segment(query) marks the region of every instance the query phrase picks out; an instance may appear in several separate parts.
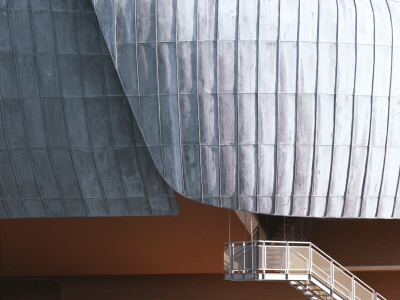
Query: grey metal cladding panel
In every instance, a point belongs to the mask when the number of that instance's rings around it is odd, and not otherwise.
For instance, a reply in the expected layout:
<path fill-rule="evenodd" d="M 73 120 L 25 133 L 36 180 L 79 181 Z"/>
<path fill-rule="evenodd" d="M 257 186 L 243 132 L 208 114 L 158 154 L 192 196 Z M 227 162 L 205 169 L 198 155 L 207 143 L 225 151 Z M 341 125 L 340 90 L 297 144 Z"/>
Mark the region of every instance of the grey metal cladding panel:
<path fill-rule="evenodd" d="M 37 52 L 55 52 L 55 43 L 53 31 L 52 20 L 52 16 L 50 10 L 42 10 L 38 11 L 32 11 L 32 29 L 34 36 L 35 44 Z"/>
<path fill-rule="evenodd" d="M 17 78 L 16 67 L 14 63 L 14 54 L 6 52 L 0 52 L 0 85 L 1 95 L 3 99 L 8 98 L 18 98 L 18 91 Z"/>
<path fill-rule="evenodd" d="M 9 10 L 10 16 L 10 28 L 13 36 L 12 40 L 14 45 L 13 46 L 16 51 L 24 51 L 33 52 L 33 43 L 31 31 L 31 24 L 30 15 L 28 10 Z"/>
<path fill-rule="evenodd" d="M 13 0 L 0 6 L 1 37 L 0 42 L 0 105 L 1 110 L 0 143 L 0 199 L 3 199 L 0 218 L 124 215 L 175 214 L 179 211 L 174 194 L 161 178 L 151 159 L 147 148 L 142 148 L 139 156 L 136 150 L 136 143 L 144 145 L 140 130 L 133 133 L 135 120 L 106 46 L 90 1 L 21 1 Z M 146 174 L 147 186 L 142 183 Z"/>
<path fill-rule="evenodd" d="M 0 176 L 0 184 L 2 189 L 3 197 L 6 199 L 22 199 L 22 194 L 20 188 L 19 182 L 15 175 L 12 159 L 9 151 L 4 150 L 0 150 L 0 161 L 1 165 Z"/>
<path fill-rule="evenodd" d="M 69 144 L 73 147 L 85 147 L 89 146 L 89 132 L 87 126 L 84 99 L 80 97 L 76 97 L 74 98 L 65 98 L 64 101 L 65 113 L 66 123 L 68 128 L 69 136 Z"/>
<path fill-rule="evenodd" d="M 34 54 L 17 53 L 15 59 L 16 57 L 16 63 L 18 72 L 18 76 L 20 95 L 22 98 L 27 97 L 39 97 L 39 89 L 38 78 L 36 70 L 36 64 Z"/>
<path fill-rule="evenodd" d="M 126 91 L 129 95 L 133 94 L 133 95 L 138 93 L 138 81 L 136 71 L 136 69 L 131 67 L 136 64 L 137 55 L 136 50 L 136 45 L 132 43 L 127 43 L 125 44 L 117 45 L 116 50 L 117 55 L 125 56 L 126 61 L 120 61 L 118 64 L 118 69 L 120 73 L 123 85 L 132 87 Z"/>
<path fill-rule="evenodd" d="M 68 213 L 68 216 L 73 217 L 84 217 L 88 216 L 88 211 L 85 203 L 83 199 L 81 198 L 77 198 L 79 199 L 65 199 L 65 206 Z"/>
<path fill-rule="evenodd" d="M 81 58 L 81 70 L 82 81 L 83 95 L 88 96 L 93 96 L 104 95 L 104 80 L 102 75 L 101 60 L 101 56 L 93 55 L 81 55 L 80 60 Z"/>
<path fill-rule="evenodd" d="M 103 191 L 99 179 L 92 152 L 90 149 L 76 148 L 72 150 L 72 158 L 73 158 L 77 176 L 82 192 L 82 196 L 85 198 L 93 197 L 94 198 L 103 198 Z"/>
<path fill-rule="evenodd" d="M 22 100 L 24 112 L 27 134 L 28 139 L 30 147 L 37 148 L 42 148 L 46 147 L 46 132 L 44 127 L 45 125 L 42 118 L 43 114 L 41 99 L 39 98 L 28 98 Z"/>
<path fill-rule="evenodd" d="M 95 162 L 97 171 L 99 175 L 101 183 L 103 187 L 105 198 L 124 198 L 124 193 L 123 188 L 121 182 L 121 173 L 119 172 L 119 168 L 114 149 L 94 149 L 93 152 Z"/>
<path fill-rule="evenodd" d="M 130 110 L 129 104 L 125 97 L 108 97 L 108 105 L 110 121 L 112 137 L 113 137 L 113 142 L 115 146 L 133 146 L 134 144 L 133 139 L 132 114 Z"/>
<path fill-rule="evenodd" d="M 118 75 L 114 66 L 111 58 L 110 55 L 104 55 L 102 56 L 102 60 L 104 71 L 105 82 L 106 90 L 108 95 L 121 95 L 119 96 L 125 95 L 122 87 L 121 82 L 118 77 Z"/>
<path fill-rule="evenodd" d="M 108 204 L 107 200 L 101 199 L 95 199 L 91 198 L 89 199 L 85 199 L 85 202 L 89 217 L 90 216 L 108 216 L 109 214 Z"/>
<path fill-rule="evenodd" d="M 11 148 L 17 148 L 26 147 L 26 138 L 24 129 L 23 118 L 22 105 L 20 99 L 2 99 L 1 101 L 5 126 L 6 133 L 8 137 L 8 146 Z"/>
<path fill-rule="evenodd" d="M 139 163 L 139 159 L 136 149 L 126 148 L 120 148 L 116 150 L 116 154 L 120 167 L 122 182 L 126 196 L 128 197 L 146 197 L 146 189 L 144 183 L 144 181 Z M 123 161 L 125 163 L 119 163 Z"/>
<path fill-rule="evenodd" d="M 6 137 L 6 131 L 5 131 L 3 115 L 2 111 L 2 103 L 0 99 L 0 149 L 5 149 L 7 148 Z"/>
<path fill-rule="evenodd" d="M 81 73 L 80 56 L 76 54 L 63 54 L 58 56 L 59 64 L 59 73 L 61 78 L 62 88 L 62 92 L 63 96 L 82 96 L 82 82 Z"/>
<path fill-rule="evenodd" d="M 36 53 L 36 59 L 38 71 L 38 75 L 40 79 L 40 86 L 41 92 L 43 97 L 57 97 L 61 96 L 60 81 L 58 70 L 57 61 L 57 57 L 55 54 L 45 53 Z"/>
<path fill-rule="evenodd" d="M 72 155 L 69 149 L 61 148 L 50 149 L 53 157 L 55 171 L 57 175 L 59 181 L 60 187 L 60 191 L 64 197 L 69 198 L 78 198 L 82 197 L 81 191 L 76 175 L 75 167 L 72 160 Z"/>
<path fill-rule="evenodd" d="M 96 147 L 103 146 L 112 146 L 112 140 L 110 128 L 110 123 L 108 105 L 107 98 L 99 97 L 95 97 L 93 98 L 85 98 L 84 103 L 86 114 L 87 122 L 89 129 L 90 142 L 92 146 Z"/>
<path fill-rule="evenodd" d="M 43 98 L 43 107 L 45 118 L 45 125 L 47 130 L 48 146 L 55 146 L 64 147 L 68 146 L 68 141 L 67 130 L 64 120 L 65 115 L 64 106 L 64 99 L 60 98 Z"/>
<path fill-rule="evenodd" d="M 61 53 L 78 53 L 78 43 L 77 38 L 75 17 L 74 13 L 69 12 L 65 11 L 55 11 L 51 14 L 53 14 L 54 29 L 58 50 Z"/>
<path fill-rule="evenodd" d="M 44 208 L 48 217 L 64 217 L 68 215 L 66 211 L 66 206 L 64 202 L 60 199 L 44 199 L 43 202 Z"/>
<path fill-rule="evenodd" d="M 199 117 L 201 137 L 201 144 L 206 145 L 218 145 L 219 141 L 218 118 L 218 101 L 217 94 L 203 94 L 199 96 Z"/>
<path fill-rule="evenodd" d="M 99 43 L 99 39 L 98 22 L 95 14 L 81 13 L 77 13 L 75 14 L 77 30 L 77 35 L 79 50 L 80 54 L 96 54 L 100 52 Z"/>
<path fill-rule="evenodd" d="M 176 49 L 176 43 L 158 43 L 158 67 L 159 89 L 160 94 L 176 94 L 178 89 L 177 81 Z"/>
<path fill-rule="evenodd" d="M 9 17 L 8 10 L 4 9 L 0 9 L 0 50 L 12 50 L 11 35 L 9 24 Z"/>
<path fill-rule="evenodd" d="M 397 216 L 395 202 L 391 216 L 390 209 L 396 180 L 387 181 L 390 172 L 396 178 L 396 167 L 385 167 L 392 161 L 397 164 L 390 147 L 398 146 L 400 139 L 396 131 L 400 92 L 394 83 L 400 72 L 397 67 L 399 44 L 398 39 L 400 6 L 394 1 L 295 0 L 267 1 L 222 0 L 188 1 L 137 1 L 122 12 L 128 4 L 124 0 L 93 1 L 107 45 L 116 49 L 125 43 L 133 44 L 139 50 L 135 57 L 114 52 L 117 69 L 125 89 L 129 93 L 133 110 L 159 169 L 178 192 L 217 206 L 240 208 L 275 214 L 341 217 L 384 217 Z M 246 189 L 246 197 L 234 198 Z M 175 178 L 183 170 L 184 179 Z M 119 31 L 114 28 L 117 15 Z M 221 199 L 216 202 L 217 190 Z M 187 184 L 195 180 L 197 185 Z"/>
<path fill-rule="evenodd" d="M 23 198 L 32 198 L 41 199 L 42 195 L 37 182 L 37 178 L 31 161 L 30 160 L 30 154 L 27 150 L 23 149 L 17 149 L 11 151 L 11 155 L 14 163 L 15 173 L 21 188 Z"/>
<path fill-rule="evenodd" d="M 42 199 L 60 199 L 60 195 L 59 186 L 57 179 L 55 175 L 50 155 L 52 154 L 46 149 L 32 149 L 32 157 L 33 163 L 36 173 L 37 182 L 42 194 Z"/>

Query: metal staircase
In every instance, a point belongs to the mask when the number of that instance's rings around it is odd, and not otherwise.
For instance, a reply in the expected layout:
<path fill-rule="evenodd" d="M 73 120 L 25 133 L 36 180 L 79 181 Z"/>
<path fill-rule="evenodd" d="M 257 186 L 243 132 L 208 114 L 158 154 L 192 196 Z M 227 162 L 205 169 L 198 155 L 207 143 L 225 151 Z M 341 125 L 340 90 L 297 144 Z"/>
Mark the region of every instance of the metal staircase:
<path fill-rule="evenodd" d="M 326 300 L 330 299 L 345 300 L 385 300 L 385 298 L 376 292 L 370 287 L 310 242 L 250 241 L 228 243 L 228 247 L 225 247 L 225 279 L 234 281 L 253 280 L 286 281 L 305 296 L 313 300 Z"/>

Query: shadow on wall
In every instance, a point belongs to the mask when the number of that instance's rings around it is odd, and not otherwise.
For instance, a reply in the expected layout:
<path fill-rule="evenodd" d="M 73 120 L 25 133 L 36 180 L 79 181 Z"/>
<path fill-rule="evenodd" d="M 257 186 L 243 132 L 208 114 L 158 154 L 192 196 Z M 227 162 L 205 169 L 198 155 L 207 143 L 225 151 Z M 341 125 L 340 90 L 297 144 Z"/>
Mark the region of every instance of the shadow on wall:
<path fill-rule="evenodd" d="M 87 218 L 57 218 L 6 220 L 1 220 L 1 276 L 48 276 L 81 275 L 105 275 L 179 273 L 223 273 L 223 244 L 228 241 L 228 210 L 201 204 L 177 195 L 181 212 L 178 216 Z M 243 240 L 244 228 L 234 212 L 231 212 L 231 240 Z"/>

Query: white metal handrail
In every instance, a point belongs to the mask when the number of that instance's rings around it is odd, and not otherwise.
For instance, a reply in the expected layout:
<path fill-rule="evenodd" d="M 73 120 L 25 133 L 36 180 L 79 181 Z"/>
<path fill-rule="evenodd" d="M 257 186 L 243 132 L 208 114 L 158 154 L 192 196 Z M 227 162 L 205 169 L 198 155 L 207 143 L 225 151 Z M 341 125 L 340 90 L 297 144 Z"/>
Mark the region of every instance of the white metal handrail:
<path fill-rule="evenodd" d="M 227 265 L 228 265 L 227 272 L 231 274 L 240 273 L 259 273 L 278 272 L 288 274 L 302 272 L 298 274 L 307 274 L 315 277 L 327 287 L 336 293 L 345 297 L 345 299 L 358 300 L 365 300 L 360 296 L 368 294 L 368 300 L 386 300 L 384 297 L 377 293 L 369 286 L 317 247 L 310 242 L 264 241 L 227 242 L 226 253 L 228 258 Z"/>

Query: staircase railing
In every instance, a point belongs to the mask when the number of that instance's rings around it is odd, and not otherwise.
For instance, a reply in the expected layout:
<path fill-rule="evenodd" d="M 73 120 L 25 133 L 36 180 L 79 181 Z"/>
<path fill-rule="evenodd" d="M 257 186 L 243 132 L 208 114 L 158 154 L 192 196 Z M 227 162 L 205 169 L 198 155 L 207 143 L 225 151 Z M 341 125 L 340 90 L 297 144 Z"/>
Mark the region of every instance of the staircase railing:
<path fill-rule="evenodd" d="M 289 281 L 291 275 L 308 275 L 314 278 L 320 282 L 327 288 L 344 299 L 355 300 L 386 300 L 384 297 L 377 293 L 369 286 L 313 244 L 308 242 L 253 241 L 227 243 L 229 247 L 225 247 L 225 271 L 233 277 L 234 274 L 247 274 L 252 273 L 257 274 L 284 273 Z"/>

